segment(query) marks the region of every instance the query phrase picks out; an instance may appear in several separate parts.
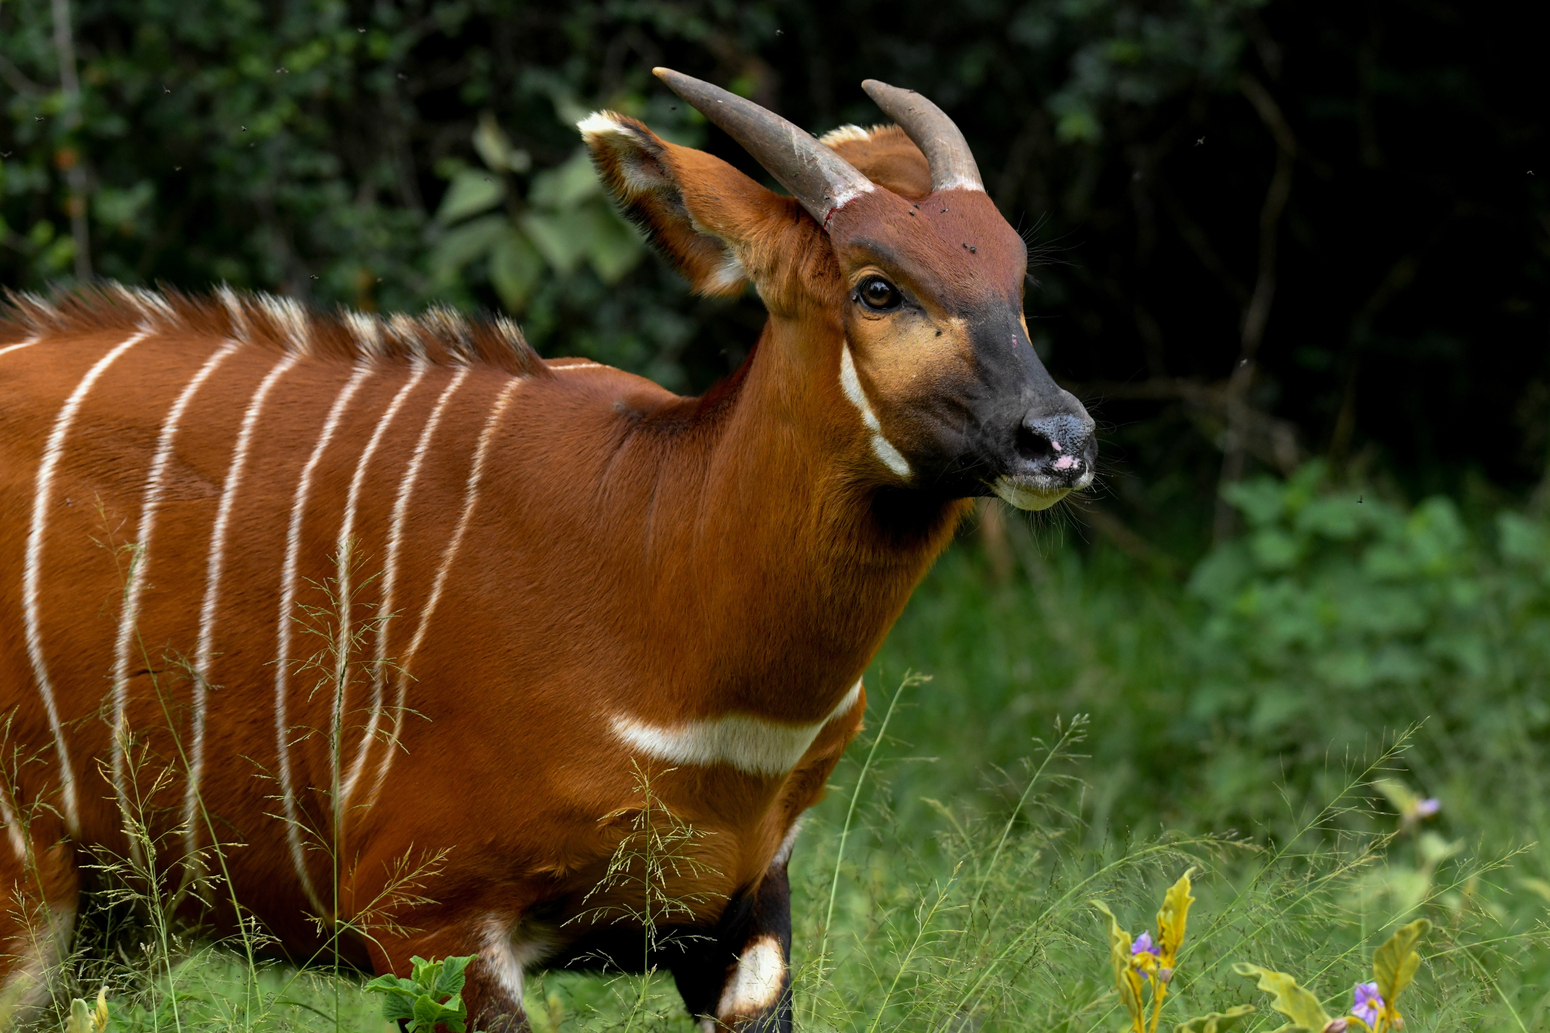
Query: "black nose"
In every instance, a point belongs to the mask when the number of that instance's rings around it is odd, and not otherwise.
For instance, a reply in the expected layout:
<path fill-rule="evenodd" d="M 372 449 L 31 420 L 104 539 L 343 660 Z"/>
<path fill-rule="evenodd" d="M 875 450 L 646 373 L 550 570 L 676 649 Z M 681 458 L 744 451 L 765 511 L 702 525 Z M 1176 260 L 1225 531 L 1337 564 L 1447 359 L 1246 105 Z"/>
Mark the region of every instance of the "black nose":
<path fill-rule="evenodd" d="M 1017 429 L 1016 446 L 1019 457 L 1031 468 L 1028 472 L 1047 477 L 1071 487 L 1090 479 L 1096 450 L 1091 419 L 1069 413 L 1060 413 L 1055 415 L 1027 416 Z"/>

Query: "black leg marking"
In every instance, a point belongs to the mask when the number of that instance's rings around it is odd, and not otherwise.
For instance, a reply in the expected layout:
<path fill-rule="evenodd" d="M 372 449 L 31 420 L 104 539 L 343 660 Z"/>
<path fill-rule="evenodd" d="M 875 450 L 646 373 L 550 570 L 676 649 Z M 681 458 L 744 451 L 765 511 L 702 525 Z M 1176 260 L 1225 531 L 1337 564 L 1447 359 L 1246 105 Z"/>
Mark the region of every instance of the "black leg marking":
<path fill-rule="evenodd" d="M 678 987 L 691 1014 L 703 1020 L 710 1019 L 710 1029 L 752 1033 L 792 1033 L 790 882 L 785 861 L 773 864 L 756 890 L 729 907 L 714 935 L 671 967 Z"/>

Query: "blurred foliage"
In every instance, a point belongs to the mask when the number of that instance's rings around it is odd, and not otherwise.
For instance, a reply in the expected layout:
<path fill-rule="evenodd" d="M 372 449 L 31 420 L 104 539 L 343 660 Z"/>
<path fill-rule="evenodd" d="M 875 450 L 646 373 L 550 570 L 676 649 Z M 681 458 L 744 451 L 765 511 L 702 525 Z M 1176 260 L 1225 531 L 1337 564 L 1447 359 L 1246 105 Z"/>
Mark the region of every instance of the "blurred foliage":
<path fill-rule="evenodd" d="M 1009 762 L 1050 715 L 1074 711 L 1094 713 L 1098 827 L 1128 827 L 1153 815 L 1169 825 L 1201 830 L 1234 827 L 1277 833 L 1301 814 L 1302 801 L 1326 791 L 1330 765 L 1410 732 L 1409 776 L 1457 820 L 1510 820 L 1526 842 L 1550 835 L 1543 758 L 1550 732 L 1550 520 L 1510 508 L 1470 520 L 1445 496 L 1407 507 L 1387 492 L 1334 479 L 1325 463 L 1311 462 L 1288 479 L 1257 477 L 1228 489 L 1247 531 L 1209 551 L 1185 581 L 1144 572 L 1119 551 L 1100 547 L 1084 560 L 1070 552 L 1058 527 L 1008 522 L 1003 533 L 1016 562 L 997 586 L 990 549 L 950 551 L 918 592 L 880 655 L 877 670 L 886 679 L 909 667 L 932 671 L 936 680 L 917 709 L 896 720 L 901 736 L 935 755 L 933 769 L 903 776 L 899 806 L 924 812 L 914 795 L 973 788 L 980 758 Z M 1550 853 L 1536 849 L 1536 877 L 1550 876 Z"/>
<path fill-rule="evenodd" d="M 868 75 L 926 91 L 956 118 L 971 141 L 993 197 L 1041 257 L 1028 311 L 1039 349 L 1109 425 L 1104 447 L 1115 504 L 1166 541 L 1193 527 L 1215 497 L 1230 408 L 1218 389 L 1246 352 L 1241 336 L 1251 295 L 1271 300 L 1245 402 L 1280 422 L 1279 451 L 1251 443 L 1253 457 L 1284 469 L 1297 453 L 1392 470 L 1418 495 L 1459 488 L 1474 471 L 1514 492 L 1541 482 L 1550 452 L 1550 314 L 1545 307 L 1550 241 L 1544 122 L 1534 75 L 1537 40 L 1523 5 L 1297 4 L 1259 0 L 982 0 L 952 5 L 846 0 L 821 12 L 790 0 L 602 0 L 566 5 L 500 0 L 218 0 L 192 5 L 163 0 L 2 0 L 0 10 L 0 283 L 35 289 L 86 268 L 97 275 L 197 289 L 219 281 L 367 308 L 418 308 L 433 299 L 512 310 L 544 352 L 586 354 L 645 373 L 678 390 L 700 390 L 743 360 L 764 318 L 756 300 L 696 300 L 658 260 L 645 260 L 586 180 L 572 123 L 590 108 L 609 105 L 762 176 L 748 159 L 656 84 L 648 69 L 663 63 L 729 86 L 817 131 L 880 117 L 856 85 Z M 1279 153 L 1289 160 L 1285 211 L 1269 212 Z M 80 87 L 69 89 L 59 39 L 70 40 Z"/>
<path fill-rule="evenodd" d="M 1191 693 L 1187 721 L 1224 739 L 1276 743 L 1283 762 L 1425 719 L 1424 737 L 1464 762 L 1512 757 L 1528 741 L 1543 742 L 1550 730 L 1550 526 L 1509 510 L 1497 514 L 1494 527 L 1472 532 L 1448 498 L 1432 497 L 1410 510 L 1370 493 L 1331 486 L 1322 464 L 1310 464 L 1284 484 L 1265 477 L 1231 487 L 1228 496 L 1247 518 L 1248 534 L 1216 548 L 1196 569 L 1188 587 L 1208 608 L 1197 646 L 1203 676 Z"/>

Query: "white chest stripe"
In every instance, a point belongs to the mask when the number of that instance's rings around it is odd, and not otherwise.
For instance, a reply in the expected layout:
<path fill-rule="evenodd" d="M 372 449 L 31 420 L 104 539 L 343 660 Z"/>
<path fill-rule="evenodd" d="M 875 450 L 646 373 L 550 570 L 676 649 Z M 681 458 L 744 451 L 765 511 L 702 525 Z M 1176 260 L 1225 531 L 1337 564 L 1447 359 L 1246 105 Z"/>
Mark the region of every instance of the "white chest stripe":
<path fill-rule="evenodd" d="M 747 715 L 736 714 L 669 727 L 650 724 L 623 715 L 615 716 L 612 723 L 615 734 L 636 751 L 669 763 L 705 766 L 725 764 L 743 772 L 761 776 L 780 776 L 792 771 L 827 723 L 848 712 L 856 705 L 862 684 L 859 680 L 826 718 L 812 724 L 798 725 L 785 724 Z"/>
<path fill-rule="evenodd" d="M 513 377 L 502 390 L 486 419 L 471 463 L 461 515 L 452 537 L 445 549 L 431 589 L 414 634 L 400 661 L 392 742 L 400 743 L 409 681 L 408 668 L 415 654 L 422 644 L 444 588 L 452 565 L 467 531 L 478 499 L 480 484 L 491 442 L 513 393 L 523 381 Z M 374 804 L 382 788 L 396 751 L 391 749 L 385 752 L 368 805 Z"/>
<path fill-rule="evenodd" d="M 294 865 L 304 888 L 318 914 L 327 914 L 314 892 L 306 866 L 290 765 L 289 748 L 292 731 L 287 720 L 289 679 L 293 658 L 289 655 L 293 625 L 296 620 L 296 586 L 300 556 L 302 524 L 313 477 L 346 409 L 357 390 L 372 371 L 368 365 L 358 365 L 333 402 L 313 450 L 301 473 L 293 500 L 281 578 L 281 599 L 277 630 L 277 654 L 275 686 L 275 720 L 278 766 L 284 816 Z M 330 744 L 338 744 L 338 717 L 343 701 L 331 692 L 334 697 Z M 339 750 L 331 746 L 332 788 L 337 785 Z M 194 846 L 192 813 L 184 816 L 190 827 L 190 848 Z"/>
<path fill-rule="evenodd" d="M 204 363 L 178 396 L 163 421 L 144 490 L 135 542 L 136 547 L 119 622 L 115 651 L 114 680 L 114 739 L 112 757 L 112 777 L 121 813 L 128 818 L 130 805 L 124 780 L 128 730 L 126 726 L 129 672 L 143 594 L 145 589 L 157 514 L 164 494 L 167 467 L 171 461 L 177 434 L 188 406 L 203 384 L 241 344 L 229 339 Z M 138 860 L 139 840 L 132 836 L 130 842 L 131 856 Z"/>
<path fill-rule="evenodd" d="M 43 545 L 53 480 L 63 454 L 65 439 L 86 396 L 103 373 L 124 353 L 148 335 L 142 330 L 116 346 L 94 364 L 72 392 L 57 415 L 46 443 L 38 469 L 31 525 L 26 547 L 23 577 L 23 601 L 26 644 L 37 684 L 50 725 L 59 759 L 66 828 L 72 836 L 79 836 L 78 810 L 74 777 L 42 648 L 39 596 Z"/>
<path fill-rule="evenodd" d="M 852 354 L 847 342 L 843 345 L 840 382 L 847 399 L 857 408 L 867 429 L 871 432 L 871 445 L 879 460 L 890 470 L 901 478 L 908 479 L 911 475 L 911 469 L 906 459 L 883 435 L 880 423 L 872 409 L 857 374 Z"/>

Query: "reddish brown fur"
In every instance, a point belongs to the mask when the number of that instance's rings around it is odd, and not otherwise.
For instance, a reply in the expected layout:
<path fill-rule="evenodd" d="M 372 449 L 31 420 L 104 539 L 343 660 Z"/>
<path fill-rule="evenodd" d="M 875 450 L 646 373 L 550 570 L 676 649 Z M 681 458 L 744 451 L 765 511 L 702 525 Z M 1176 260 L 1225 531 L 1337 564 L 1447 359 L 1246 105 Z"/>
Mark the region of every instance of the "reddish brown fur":
<path fill-rule="evenodd" d="M 1020 290 L 1021 258 L 985 196 L 954 192 L 955 216 L 931 215 L 935 244 L 889 234 L 911 203 L 932 201 L 924 159 L 896 129 L 835 146 L 883 188 L 836 213 L 828 236 L 793 200 L 773 194 L 710 155 L 663 142 L 637 123 L 615 116 L 620 133 L 590 140 L 606 182 L 701 291 L 732 292 L 751 279 L 772 315 L 754 355 L 712 404 L 676 397 L 648 381 L 610 368 L 539 361 L 511 330 L 436 313 L 383 333 L 381 348 L 364 347 L 343 320 L 308 316 L 306 351 L 277 383 L 259 420 L 228 538 L 218 618 L 203 801 L 226 850 L 235 893 L 298 955 L 317 946 L 275 803 L 274 677 L 281 567 L 293 497 L 329 410 L 358 362 L 372 366 L 317 464 L 302 521 L 297 603 L 328 609 L 336 537 L 356 460 L 417 360 L 431 363 L 372 458 L 358 519 L 354 625 L 376 613 L 394 496 L 433 405 L 460 369 L 468 374 L 447 408 L 411 500 L 387 649 L 395 657 L 417 626 L 463 503 L 474 449 L 497 396 L 510 387 L 470 522 L 422 647 L 407 663 L 412 682 L 401 744 L 372 746 L 368 771 L 394 751 L 384 790 L 373 806 L 363 788 L 344 815 L 336 873 L 323 849 L 305 855 L 313 886 L 339 878 L 338 916 L 371 925 L 372 940 L 350 936 L 345 951 L 380 971 L 406 972 L 409 957 L 487 952 L 486 924 L 504 922 L 518 941 L 564 946 L 610 907 L 636 904 L 623 889 L 587 899 L 642 804 L 641 772 L 662 804 L 695 829 L 698 867 L 666 891 L 695 899 L 701 924 L 760 881 L 795 818 L 812 803 L 861 719 L 865 701 L 830 721 L 792 771 L 776 778 L 634 756 L 609 729 L 616 713 L 666 727 L 742 714 L 780 725 L 822 722 L 857 680 L 964 510 L 965 502 L 898 499 L 838 378 L 847 332 L 886 431 L 910 438 L 908 406 L 930 392 L 922 371 L 949 378 L 964 349 L 949 306 L 929 309 L 945 336 L 915 342 L 910 362 L 884 356 L 888 334 L 847 317 L 846 298 L 869 261 L 856 239 L 892 245 L 924 298 L 985 290 L 985 266 L 1007 265 L 990 290 Z M 0 343 L 41 342 L 0 356 L 0 695 L 13 721 L 7 747 L 36 760 L 17 767 L 11 789 L 55 906 L 73 905 L 81 845 L 129 851 L 106 768 L 111 752 L 111 670 L 125 579 L 151 455 L 174 398 L 228 337 L 245 341 L 195 395 L 182 421 L 152 542 L 128 712 L 142 778 L 166 766 L 177 777 L 145 810 L 159 835 L 178 820 L 193 690 L 174 662 L 193 653 L 210 536 L 239 425 L 259 383 L 296 344 L 254 298 L 241 300 L 239 317 L 215 300 L 112 292 L 15 300 Z M 65 829 L 60 768 L 27 651 L 21 588 L 41 454 L 64 401 L 92 365 L 139 328 L 147 333 L 87 394 L 62 448 L 42 545 L 41 643 L 63 720 L 79 797 L 79 835 Z M 319 675 L 294 671 L 288 701 L 295 800 L 310 829 L 330 829 L 329 690 L 313 692 Z M 446 849 L 444 871 L 424 890 L 436 902 L 396 915 L 410 933 L 363 914 L 401 862 Z M 352 673 L 342 742 L 347 765 L 364 730 L 370 673 Z M 17 915 L 0 919 L 0 937 L 20 956 L 26 935 Z M 493 1015 L 511 1004 L 480 983 L 470 1004 Z M 0 843 L 0 872 L 13 888 L 27 865 Z M 289 659 L 311 655 L 320 643 L 298 634 Z M 980 240 L 978 256 L 952 250 L 963 233 Z M 216 894 L 212 921 L 230 921 Z"/>

